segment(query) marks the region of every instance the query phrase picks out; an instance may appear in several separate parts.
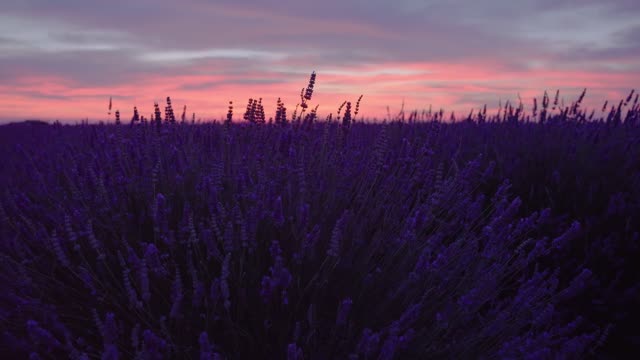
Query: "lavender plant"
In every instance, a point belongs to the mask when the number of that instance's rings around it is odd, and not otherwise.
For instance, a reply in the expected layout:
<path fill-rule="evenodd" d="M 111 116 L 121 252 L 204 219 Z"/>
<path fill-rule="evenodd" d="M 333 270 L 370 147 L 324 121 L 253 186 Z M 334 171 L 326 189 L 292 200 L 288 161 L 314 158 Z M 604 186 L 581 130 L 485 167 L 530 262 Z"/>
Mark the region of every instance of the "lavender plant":
<path fill-rule="evenodd" d="M 176 121 L 168 97 L 164 121 L 156 103 L 153 122 L 132 121 L 130 125 L 58 125 L 37 129 L 10 128 L 0 131 L 0 147 L 7 160 L 0 169 L 0 184 L 5 190 L 0 199 L 0 252 L 2 347 L 15 358 L 186 358 L 215 359 L 258 358 L 306 359 L 501 358 L 579 358 L 602 353 L 623 316 L 636 316 L 630 305 L 640 286 L 623 272 L 631 266 L 618 255 L 637 250 L 638 170 L 638 152 L 637 104 L 624 115 L 617 109 L 610 121 L 590 122 L 576 104 L 558 114 L 548 115 L 546 95 L 538 122 L 528 121 L 521 109 L 505 105 L 504 116 L 487 117 L 485 110 L 461 123 L 442 124 L 443 112 L 416 114 L 377 124 L 356 120 L 360 98 L 351 117 L 351 102 L 345 101 L 338 112 L 338 122 L 320 122 L 300 115 L 287 120 L 285 105 L 279 100 L 274 124 L 266 124 L 261 100 L 250 99 L 243 122 L 234 122 L 231 102 L 225 123 L 190 124 Z M 618 300 L 622 310 L 608 318 L 591 300 L 606 305 Z M 302 111 L 309 107 L 316 74 L 301 95 Z M 606 177 L 596 175 L 596 169 L 611 171 Z M 611 258 L 618 262 L 607 268 L 602 264 Z M 530 143 L 544 144 L 532 152 Z"/>

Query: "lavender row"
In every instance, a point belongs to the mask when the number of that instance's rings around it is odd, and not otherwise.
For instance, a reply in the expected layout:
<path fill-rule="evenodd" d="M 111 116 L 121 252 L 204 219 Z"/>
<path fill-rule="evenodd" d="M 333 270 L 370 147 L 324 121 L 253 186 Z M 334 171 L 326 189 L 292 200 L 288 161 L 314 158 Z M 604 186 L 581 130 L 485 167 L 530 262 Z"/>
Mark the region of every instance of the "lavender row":
<path fill-rule="evenodd" d="M 288 120 L 283 106 L 273 125 L 247 114 L 245 122 L 194 124 L 173 121 L 147 122 L 140 120 L 127 125 L 31 126 L 2 129 L 3 164 L 0 168 L 0 252 L 2 348 L 17 358 L 189 358 L 214 359 L 255 358 L 317 359 L 330 358 L 372 359 L 415 358 L 582 358 L 637 347 L 633 334 L 619 330 L 639 318 L 634 305 L 640 287 L 631 261 L 638 252 L 639 133 L 632 115 L 623 121 L 589 122 L 560 113 L 535 124 L 512 112 L 511 118 L 476 118 L 457 124 L 445 124 L 435 117 L 423 123 L 414 117 L 379 124 L 351 121 L 350 104 L 348 121 Z"/>

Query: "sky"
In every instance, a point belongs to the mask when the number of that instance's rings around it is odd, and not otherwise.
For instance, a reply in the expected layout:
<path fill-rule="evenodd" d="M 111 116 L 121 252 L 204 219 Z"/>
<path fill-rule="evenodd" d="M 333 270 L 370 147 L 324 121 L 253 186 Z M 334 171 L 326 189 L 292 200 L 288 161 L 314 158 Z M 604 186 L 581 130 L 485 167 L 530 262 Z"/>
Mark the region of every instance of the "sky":
<path fill-rule="evenodd" d="M 109 97 L 113 97 L 113 110 L 119 109 L 123 119 L 130 119 L 135 105 L 145 117 L 152 113 L 155 100 L 162 105 L 169 95 L 178 114 L 186 104 L 188 113 L 204 120 L 223 119 L 230 100 L 236 106 L 235 119 L 241 118 L 249 98 L 263 98 L 267 117 L 273 116 L 279 96 L 291 114 L 313 70 L 318 74 L 311 104 L 322 117 L 335 112 L 343 101 L 354 102 L 363 94 L 359 117 L 383 119 L 389 106 L 392 115 L 399 111 L 403 102 L 405 111 L 435 108 L 465 116 L 472 109 L 497 108 L 499 102 L 523 100 L 526 109 L 547 90 L 554 95 L 557 88 L 568 105 L 587 87 L 586 106 L 600 108 L 605 100 L 617 102 L 640 84 L 640 0 L 523 0 L 519 1 L 417 0 L 338 0 L 306 1 L 121 0 L 101 1 L 72 0 L 1 0 L 0 5 L 0 122 L 28 119 L 95 122 L 114 120 L 108 114 Z"/>

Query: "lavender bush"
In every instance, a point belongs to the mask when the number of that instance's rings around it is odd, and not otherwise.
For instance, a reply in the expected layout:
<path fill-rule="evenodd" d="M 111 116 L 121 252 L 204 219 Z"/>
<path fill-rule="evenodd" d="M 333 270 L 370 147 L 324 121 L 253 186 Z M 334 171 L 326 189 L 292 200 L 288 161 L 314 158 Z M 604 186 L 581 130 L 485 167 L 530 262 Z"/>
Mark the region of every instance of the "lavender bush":
<path fill-rule="evenodd" d="M 600 121 L 588 118 L 578 102 L 554 114 L 545 95 L 542 113 L 529 115 L 508 105 L 496 117 L 487 117 L 486 110 L 455 124 L 443 123 L 443 112 L 401 115 L 380 125 L 361 121 L 348 101 L 335 119 L 317 121 L 317 107 L 306 114 L 312 94 L 315 72 L 291 118 L 280 100 L 274 120 L 266 120 L 261 100 L 250 99 L 242 121 L 233 121 L 233 103 L 224 123 L 188 123 L 185 108 L 178 122 L 168 99 L 164 119 L 157 103 L 152 120 L 139 116 L 137 108 L 129 124 L 10 126 L 0 130 L 3 163 L 0 169 L 0 251 L 2 350 L 13 358 L 132 359 L 190 358 L 211 359 L 261 358 L 288 359 L 400 359 L 427 358 L 574 359 L 611 354 L 609 338 L 639 313 L 631 306 L 640 286 L 623 254 L 638 254 L 639 144 L 637 96 L 625 115 L 620 107 Z M 618 346 L 637 347 L 632 334 L 618 332 Z"/>

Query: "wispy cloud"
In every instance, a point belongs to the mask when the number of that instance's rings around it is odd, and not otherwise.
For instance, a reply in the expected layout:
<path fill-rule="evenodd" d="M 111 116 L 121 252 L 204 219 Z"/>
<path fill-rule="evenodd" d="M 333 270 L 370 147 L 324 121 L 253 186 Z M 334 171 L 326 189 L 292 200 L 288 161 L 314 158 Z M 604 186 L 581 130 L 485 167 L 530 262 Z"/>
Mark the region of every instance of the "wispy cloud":
<path fill-rule="evenodd" d="M 0 43 L 1 57 L 13 57 L 28 54 L 44 56 L 68 52 L 97 51 L 111 51 L 125 48 L 129 45 L 126 34 L 114 30 L 108 32 L 82 28 L 68 23 L 47 19 L 34 19 L 26 17 L 13 17 L 0 14 L 0 31 L 3 35 Z"/>
<path fill-rule="evenodd" d="M 228 59 L 266 60 L 280 60 L 284 59 L 288 56 L 283 53 L 245 49 L 208 49 L 204 50 L 169 50 L 146 52 L 137 57 L 140 61 L 149 62 L 187 63 L 199 60 L 210 58 L 215 59 L 219 58 Z"/>

